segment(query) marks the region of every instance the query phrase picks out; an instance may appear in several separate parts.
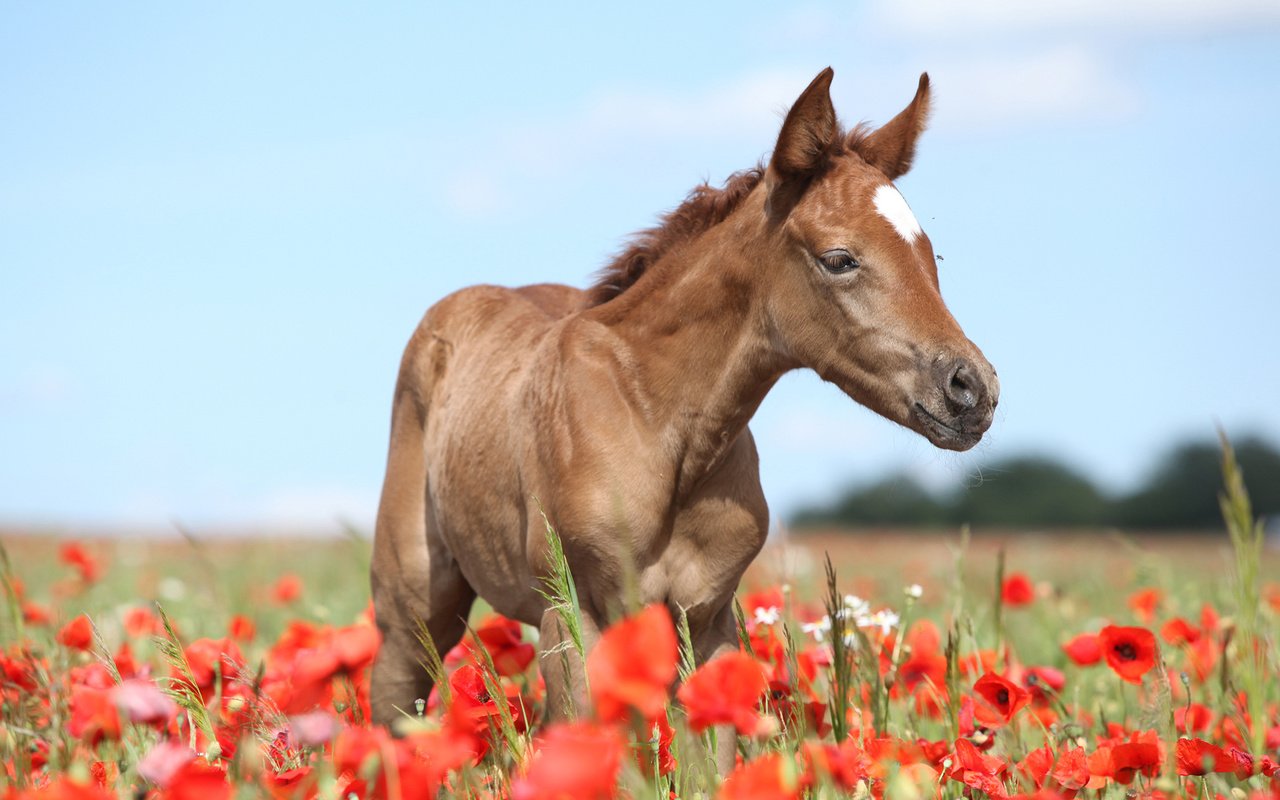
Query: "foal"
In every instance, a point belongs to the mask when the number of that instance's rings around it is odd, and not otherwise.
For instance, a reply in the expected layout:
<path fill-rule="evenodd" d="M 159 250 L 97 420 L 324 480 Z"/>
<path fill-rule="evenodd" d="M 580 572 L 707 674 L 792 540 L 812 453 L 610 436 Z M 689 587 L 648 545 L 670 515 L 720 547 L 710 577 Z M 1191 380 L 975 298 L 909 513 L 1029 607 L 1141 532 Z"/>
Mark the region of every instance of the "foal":
<path fill-rule="evenodd" d="M 932 246 L 892 182 L 909 169 L 928 112 L 930 83 L 924 74 L 912 103 L 880 129 L 841 131 L 829 94 L 832 69 L 820 73 L 789 110 L 767 167 L 736 174 L 720 191 L 704 185 L 620 256 L 588 292 L 557 285 L 467 287 L 430 308 L 406 347 L 395 392 L 389 456 L 376 529 L 371 575 L 377 622 L 384 638 L 372 675 L 373 720 L 386 725 L 430 692 L 431 681 L 419 664 L 418 624 L 424 622 L 441 653 L 456 645 L 477 594 L 506 616 L 540 628 L 544 654 L 566 636 L 537 589 L 547 570 L 544 513 L 561 536 L 584 616 L 583 634 L 589 647 L 616 608 L 625 573 L 632 576 L 642 600 L 685 610 L 699 663 L 737 645 L 731 599 L 741 575 L 765 542 L 769 519 L 748 421 L 780 375 L 808 367 L 865 406 L 952 451 L 971 448 L 989 427 L 999 391 L 995 372 L 948 311 L 941 298 Z M 564 659 L 543 659 L 550 714 L 560 713 L 582 676 L 562 674 Z"/>

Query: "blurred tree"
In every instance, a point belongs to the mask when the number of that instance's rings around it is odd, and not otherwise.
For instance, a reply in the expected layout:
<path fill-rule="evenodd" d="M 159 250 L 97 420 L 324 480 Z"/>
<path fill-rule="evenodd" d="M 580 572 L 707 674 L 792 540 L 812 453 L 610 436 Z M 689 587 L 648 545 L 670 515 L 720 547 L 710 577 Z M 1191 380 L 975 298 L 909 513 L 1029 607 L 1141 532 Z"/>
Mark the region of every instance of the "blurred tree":
<path fill-rule="evenodd" d="M 1215 441 L 1205 440 L 1185 443 L 1176 447 L 1166 456 L 1143 486 L 1132 494 L 1116 502 L 1112 521 L 1122 527 L 1145 529 L 1175 529 L 1192 530 L 1221 528 L 1222 520 L 1217 498 L 1222 484 L 1220 448 Z M 1280 513 L 1280 453 L 1258 437 L 1248 437 L 1233 445 L 1257 516 L 1268 516 Z"/>
<path fill-rule="evenodd" d="M 1090 527 L 1103 523 L 1107 515 L 1108 501 L 1086 477 L 1061 462 L 1045 456 L 1024 456 L 997 462 L 981 470 L 981 480 L 956 492 L 947 504 L 952 522 L 1000 526 Z"/>
<path fill-rule="evenodd" d="M 794 525 L 805 526 L 822 524 L 835 525 L 906 525 L 939 526 L 949 522 L 949 511 L 926 489 L 916 480 L 905 474 L 900 474 L 867 486 L 848 490 L 831 505 L 813 507 L 801 510 L 794 518 Z"/>
<path fill-rule="evenodd" d="M 1217 498 L 1222 483 L 1221 454 L 1216 440 L 1186 442 L 1173 448 L 1139 489 L 1129 495 L 1108 497 L 1080 472 L 1051 457 L 1039 455 L 1019 456 L 990 464 L 979 471 L 980 481 L 945 494 L 935 494 L 904 473 L 869 485 L 850 488 L 832 504 L 802 510 L 793 519 L 794 524 L 939 526 L 965 524 L 1010 527 L 1096 527 L 1104 525 L 1135 529 L 1189 530 L 1220 529 L 1222 524 Z M 1253 435 L 1239 440 L 1234 446 L 1257 516 L 1280 517 L 1280 451 Z"/>

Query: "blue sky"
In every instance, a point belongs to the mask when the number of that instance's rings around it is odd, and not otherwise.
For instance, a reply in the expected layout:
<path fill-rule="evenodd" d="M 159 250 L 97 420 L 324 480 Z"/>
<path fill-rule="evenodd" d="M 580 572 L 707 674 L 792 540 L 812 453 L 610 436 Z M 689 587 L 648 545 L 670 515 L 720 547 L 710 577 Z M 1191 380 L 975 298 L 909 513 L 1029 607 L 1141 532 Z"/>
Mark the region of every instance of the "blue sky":
<path fill-rule="evenodd" d="M 754 3 L 606 5 L 566 14 L 547 7 L 431 9 L 422 4 L 219 4 L 215 7 L 5 5 L 0 21 L 0 522 L 163 529 L 174 519 L 205 529 L 370 522 L 382 476 L 392 384 L 402 346 L 427 305 L 468 283 L 584 282 L 624 240 L 706 177 L 716 182 L 768 153 L 787 105 L 824 65 L 835 67 L 834 101 L 845 122 L 886 120 L 910 99 L 919 72 L 929 70 L 937 93 L 933 123 L 901 188 L 942 256 L 942 289 L 955 315 L 1001 372 L 1001 412 L 986 442 L 970 455 L 945 454 L 861 408 L 810 374 L 787 376 L 754 421 L 770 503 L 782 515 L 847 483 L 903 468 L 939 484 L 968 479 L 980 462 L 1032 449 L 1051 449 L 1119 489 L 1134 484 L 1176 436 L 1211 433 L 1214 422 L 1280 439 L 1280 371 L 1274 345 L 1279 280 L 1273 261 L 1280 165 L 1280 4 L 1245 0 L 1027 2 L 886 0 L 777 9 Z"/>

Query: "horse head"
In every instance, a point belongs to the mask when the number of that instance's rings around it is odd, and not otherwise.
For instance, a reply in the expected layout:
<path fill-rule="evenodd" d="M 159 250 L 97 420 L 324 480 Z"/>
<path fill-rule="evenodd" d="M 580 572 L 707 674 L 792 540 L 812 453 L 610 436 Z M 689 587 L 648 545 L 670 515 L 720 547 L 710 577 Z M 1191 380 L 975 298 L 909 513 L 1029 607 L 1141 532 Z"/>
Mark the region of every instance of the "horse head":
<path fill-rule="evenodd" d="M 929 79 L 922 74 L 914 100 L 892 120 L 874 131 L 860 126 L 847 133 L 839 125 L 828 90 L 834 73 L 828 68 L 816 77 L 788 112 L 765 174 L 769 326 L 778 355 L 812 369 L 866 407 L 925 436 L 938 447 L 963 451 L 975 445 L 990 426 L 1000 390 L 995 370 L 954 319 L 942 299 L 932 244 L 893 182 L 908 171 L 929 112 Z"/>

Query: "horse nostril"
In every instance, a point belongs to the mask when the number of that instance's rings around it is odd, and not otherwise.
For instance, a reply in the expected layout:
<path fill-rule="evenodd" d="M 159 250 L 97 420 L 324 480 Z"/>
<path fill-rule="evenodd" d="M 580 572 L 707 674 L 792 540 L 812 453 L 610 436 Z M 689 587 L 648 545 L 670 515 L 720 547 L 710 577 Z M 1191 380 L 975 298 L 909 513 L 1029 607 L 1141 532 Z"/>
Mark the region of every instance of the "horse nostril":
<path fill-rule="evenodd" d="M 981 392 L 979 384 L 972 371 L 966 363 L 960 362 L 955 368 L 944 391 L 946 402 L 949 410 L 954 414 L 959 415 L 971 411 L 978 406 Z"/>

